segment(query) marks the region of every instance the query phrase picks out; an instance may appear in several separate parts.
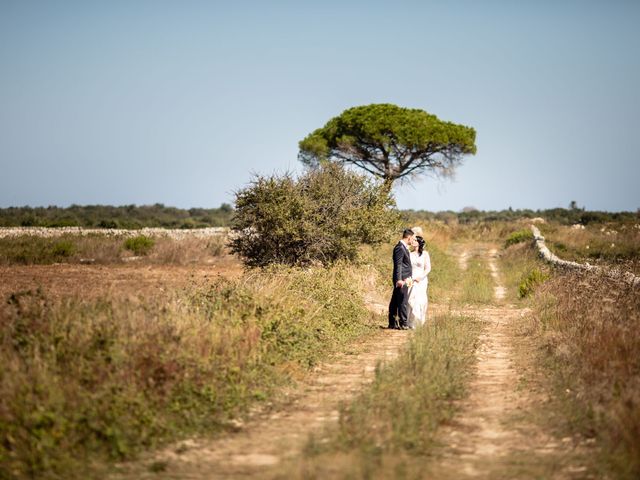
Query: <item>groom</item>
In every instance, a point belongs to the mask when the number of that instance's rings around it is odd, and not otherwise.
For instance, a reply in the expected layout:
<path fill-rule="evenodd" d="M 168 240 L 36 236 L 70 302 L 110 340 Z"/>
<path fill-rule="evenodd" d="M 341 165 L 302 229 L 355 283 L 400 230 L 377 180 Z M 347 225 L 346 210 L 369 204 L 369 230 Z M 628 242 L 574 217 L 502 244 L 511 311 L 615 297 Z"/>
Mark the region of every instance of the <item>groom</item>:
<path fill-rule="evenodd" d="M 393 283 L 394 287 L 392 297 L 389 306 L 389 329 L 408 329 L 408 303 L 409 289 L 405 281 L 412 276 L 412 268 L 409 250 L 409 246 L 412 242 L 414 232 L 410 229 L 404 229 L 402 238 L 395 247 L 393 251 Z"/>

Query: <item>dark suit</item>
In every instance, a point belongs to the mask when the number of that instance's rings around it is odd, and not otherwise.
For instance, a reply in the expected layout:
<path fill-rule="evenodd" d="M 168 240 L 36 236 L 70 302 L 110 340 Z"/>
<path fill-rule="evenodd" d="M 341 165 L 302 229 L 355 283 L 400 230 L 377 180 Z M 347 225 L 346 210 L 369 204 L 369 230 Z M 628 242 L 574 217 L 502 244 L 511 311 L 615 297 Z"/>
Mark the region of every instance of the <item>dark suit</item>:
<path fill-rule="evenodd" d="M 393 251 L 393 291 L 391 300 L 389 306 L 389 328 L 395 328 L 408 326 L 408 286 L 396 287 L 398 281 L 407 279 L 412 276 L 412 268 L 410 256 L 408 249 L 402 242 L 398 242 Z"/>

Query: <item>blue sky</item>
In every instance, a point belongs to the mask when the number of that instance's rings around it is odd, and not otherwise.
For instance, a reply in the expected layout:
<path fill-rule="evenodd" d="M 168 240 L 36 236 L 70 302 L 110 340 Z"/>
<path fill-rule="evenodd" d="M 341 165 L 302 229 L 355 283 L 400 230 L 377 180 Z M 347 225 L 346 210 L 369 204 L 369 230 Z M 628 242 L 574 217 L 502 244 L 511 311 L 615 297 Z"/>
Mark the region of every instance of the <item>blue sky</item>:
<path fill-rule="evenodd" d="M 211 207 L 233 201 L 233 192 L 249 183 L 252 174 L 303 170 L 297 159 L 297 142 L 307 134 L 350 106 L 385 102 L 426 110 L 445 120 L 472 126 L 477 130 L 478 155 L 467 158 L 452 182 L 426 178 L 395 188 L 400 208 L 456 211 L 468 205 L 482 209 L 567 207 L 572 199 L 591 210 L 635 210 L 640 207 L 640 133 L 636 124 L 640 105 L 640 2 L 632 1 L 386 1 L 233 1 L 70 1 L 0 0 L 0 206 L 94 204 L 149 204 L 158 202 L 179 207 Z"/>

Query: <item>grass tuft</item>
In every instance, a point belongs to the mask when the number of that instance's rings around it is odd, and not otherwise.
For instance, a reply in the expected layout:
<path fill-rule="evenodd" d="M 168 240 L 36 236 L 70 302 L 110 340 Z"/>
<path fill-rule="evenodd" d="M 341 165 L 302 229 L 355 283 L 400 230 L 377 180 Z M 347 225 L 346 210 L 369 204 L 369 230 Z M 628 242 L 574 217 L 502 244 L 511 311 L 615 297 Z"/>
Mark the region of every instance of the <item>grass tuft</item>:
<path fill-rule="evenodd" d="M 459 301 L 463 303 L 470 304 L 476 303 L 481 304 L 489 304 L 493 302 L 494 298 L 494 281 L 488 266 L 486 258 L 480 255 L 474 255 L 469 258 L 467 268 L 462 275 L 459 297 Z"/>
<path fill-rule="evenodd" d="M 135 255 L 142 256 L 149 254 L 155 244 L 155 240 L 153 238 L 143 235 L 139 235 L 134 237 L 126 239 L 124 242 L 124 248 L 134 253 Z"/>
<path fill-rule="evenodd" d="M 537 268 L 534 268 L 523 275 L 522 279 L 518 287 L 518 298 L 523 298 L 527 297 L 532 294 L 535 290 L 549 278 L 549 275 Z"/>
<path fill-rule="evenodd" d="M 520 287 L 528 273 L 534 270 L 538 270 L 544 275 L 550 275 L 549 267 L 538 258 L 535 248 L 530 244 L 519 243 L 508 248 L 501 252 L 499 259 L 500 269 L 507 292 L 507 297 L 512 300 L 527 298 L 520 295 Z"/>

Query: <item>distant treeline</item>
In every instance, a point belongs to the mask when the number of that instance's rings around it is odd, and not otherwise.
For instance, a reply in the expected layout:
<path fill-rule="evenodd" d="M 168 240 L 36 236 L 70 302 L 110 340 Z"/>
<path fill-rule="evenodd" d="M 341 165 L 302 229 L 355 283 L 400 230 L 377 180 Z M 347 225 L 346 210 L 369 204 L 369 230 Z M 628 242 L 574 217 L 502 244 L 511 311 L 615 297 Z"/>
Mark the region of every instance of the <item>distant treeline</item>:
<path fill-rule="evenodd" d="M 640 218 L 640 212 L 615 212 L 589 211 L 578 208 L 559 208 L 540 210 L 523 209 L 515 210 L 510 208 L 502 211 L 484 211 L 472 209 L 466 209 L 461 212 L 448 211 L 432 212 L 421 210 L 403 210 L 404 215 L 409 219 L 416 221 L 427 221 L 440 220 L 448 223 L 457 221 L 462 224 L 469 224 L 481 222 L 502 221 L 509 221 L 523 219 L 543 218 L 547 221 L 552 221 L 567 225 L 614 222 L 638 222 Z"/>
<path fill-rule="evenodd" d="M 74 205 L 64 208 L 52 206 L 46 207 L 12 207 L 0 209 L 0 227 L 34 226 L 39 227 L 58 227 L 75 226 L 89 228 L 115 228 L 132 229 L 148 227 L 181 228 L 228 227 L 234 211 L 232 205 L 224 204 L 217 208 L 206 209 L 202 208 L 181 209 L 158 204 L 138 206 L 134 205 L 120 206 L 89 205 L 85 206 Z M 611 222 L 639 222 L 640 212 L 612 212 L 592 211 L 576 208 L 554 208 L 556 209 L 536 210 L 525 209 L 519 210 L 485 211 L 470 209 L 460 212 L 449 211 L 433 212 L 422 210 L 402 210 L 403 216 L 409 221 L 431 221 L 436 220 L 466 224 L 480 222 L 505 221 L 539 217 L 564 224 L 583 224 Z"/>
<path fill-rule="evenodd" d="M 149 227 L 180 228 L 186 229 L 195 228 L 228 226 L 234 209 L 228 204 L 223 204 L 218 208 L 205 209 L 201 208 L 181 209 L 157 204 L 138 206 L 134 205 L 120 206 L 90 205 L 84 206 L 74 205 L 64 208 L 52 206 L 46 207 L 12 207 L 0 209 L 0 227 L 32 226 L 39 227 L 64 227 L 73 226 L 95 228 L 111 228 L 134 229 Z"/>

